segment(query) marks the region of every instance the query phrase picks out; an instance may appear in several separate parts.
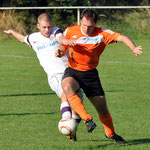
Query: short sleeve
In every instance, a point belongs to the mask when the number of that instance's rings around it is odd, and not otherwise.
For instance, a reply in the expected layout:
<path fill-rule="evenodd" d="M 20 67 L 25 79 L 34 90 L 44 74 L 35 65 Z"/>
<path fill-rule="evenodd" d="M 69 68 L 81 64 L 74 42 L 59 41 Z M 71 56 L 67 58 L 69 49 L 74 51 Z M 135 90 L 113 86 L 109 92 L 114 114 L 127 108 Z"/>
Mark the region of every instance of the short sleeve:
<path fill-rule="evenodd" d="M 29 35 L 27 35 L 26 37 L 25 35 L 24 41 L 25 43 L 31 47 L 32 47 L 32 46 L 29 40 Z"/>
<path fill-rule="evenodd" d="M 113 43 L 117 42 L 117 38 L 119 37 L 120 33 L 114 32 L 108 29 L 106 29 L 102 28 L 104 40 L 104 43 L 107 45 L 111 43 Z"/>

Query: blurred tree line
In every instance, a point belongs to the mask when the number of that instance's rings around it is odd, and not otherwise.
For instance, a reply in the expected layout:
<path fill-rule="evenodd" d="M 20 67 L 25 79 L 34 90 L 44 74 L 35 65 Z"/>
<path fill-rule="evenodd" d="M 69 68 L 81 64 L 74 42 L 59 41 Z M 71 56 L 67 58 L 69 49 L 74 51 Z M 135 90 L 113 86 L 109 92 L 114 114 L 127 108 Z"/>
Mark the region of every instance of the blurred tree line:
<path fill-rule="evenodd" d="M 150 5 L 150 4 L 149 0 L 125 0 L 127 1 L 121 0 L 114 0 L 116 1 L 108 0 L 61 0 L 14 0 L 0 0 L 0 7 L 37 7 L 44 6 L 42 7 L 50 6 L 48 7 L 57 6 L 135 6 Z M 69 26 L 75 24 L 76 24 L 77 12 L 77 10 L 75 9 L 53 9 L 45 10 L 39 9 L 41 10 L 33 9 L 31 10 L 15 10 L 16 15 L 18 22 L 24 22 L 24 28 L 27 32 L 31 32 L 36 30 L 36 26 L 35 26 L 37 22 L 37 18 L 40 13 L 47 12 L 52 18 L 53 22 L 53 26 L 59 26 L 64 29 L 69 25 Z M 106 9 L 99 10 L 101 9 L 96 9 L 96 10 L 100 15 L 105 16 L 108 20 L 111 16 L 113 20 L 112 14 L 116 13 L 121 13 L 122 16 L 124 14 L 131 10 L 126 9 L 122 10 L 116 9 L 110 9 L 104 10 Z"/>
<path fill-rule="evenodd" d="M 127 1 L 121 0 L 114 0 L 116 1 L 108 0 L 81 0 L 83 1 L 75 0 L 71 0 L 73 1 L 67 0 L 31 0 L 33 1 L 29 0 L 0 0 L 0 7 L 12 7 L 14 6 L 19 7 L 23 7 L 42 6 L 133 6 L 148 5 L 150 4 L 149 0 L 125 0 Z"/>

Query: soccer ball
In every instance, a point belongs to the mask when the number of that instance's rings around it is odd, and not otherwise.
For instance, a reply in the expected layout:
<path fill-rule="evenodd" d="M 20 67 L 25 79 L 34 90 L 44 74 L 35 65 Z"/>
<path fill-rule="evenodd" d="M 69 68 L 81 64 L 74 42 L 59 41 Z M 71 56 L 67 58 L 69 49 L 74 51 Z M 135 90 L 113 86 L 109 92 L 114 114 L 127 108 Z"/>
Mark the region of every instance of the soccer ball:
<path fill-rule="evenodd" d="M 67 136 L 71 135 L 75 135 L 75 133 L 77 129 L 77 125 L 76 120 L 71 117 L 72 118 L 65 118 L 64 120 L 64 118 L 59 121 L 58 128 L 59 130 L 62 134 Z"/>

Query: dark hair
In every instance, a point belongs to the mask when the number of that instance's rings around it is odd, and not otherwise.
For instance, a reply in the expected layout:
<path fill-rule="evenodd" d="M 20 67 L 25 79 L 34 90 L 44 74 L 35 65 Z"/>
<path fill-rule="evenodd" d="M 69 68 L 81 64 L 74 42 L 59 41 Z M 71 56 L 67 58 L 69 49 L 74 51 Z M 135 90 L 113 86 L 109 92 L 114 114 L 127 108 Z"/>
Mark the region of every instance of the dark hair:
<path fill-rule="evenodd" d="M 84 9 L 81 14 L 81 19 L 84 17 L 92 19 L 95 23 L 97 23 L 98 17 L 97 13 L 92 9 L 88 8 L 86 9 Z"/>

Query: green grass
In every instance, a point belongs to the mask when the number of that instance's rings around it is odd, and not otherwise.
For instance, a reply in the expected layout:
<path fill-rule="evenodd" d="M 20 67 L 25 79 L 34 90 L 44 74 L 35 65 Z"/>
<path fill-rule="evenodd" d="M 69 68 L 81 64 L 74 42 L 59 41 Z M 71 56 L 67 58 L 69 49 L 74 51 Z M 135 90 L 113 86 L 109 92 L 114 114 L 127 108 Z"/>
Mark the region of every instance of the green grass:
<path fill-rule="evenodd" d="M 149 18 L 150 11 L 149 9 L 141 11 L 136 11 L 132 9 L 132 11 L 128 12 L 122 14 L 121 11 L 117 13 L 117 12 L 113 14 L 105 15 L 107 16 L 103 15 L 101 16 L 98 23 L 99 25 L 105 28 L 112 29 L 110 30 L 115 31 L 125 35 L 127 35 L 131 38 L 138 39 L 149 39 L 150 35 L 150 32 L 146 32 L 149 30 L 150 30 L 150 16 Z"/>
<path fill-rule="evenodd" d="M 46 75 L 40 66 L 35 54 L 34 51 L 27 46 L 14 40 L 15 41 L 6 41 L 0 42 L 0 150 L 77 150 L 97 150 L 101 149 L 108 150 L 150 150 L 150 132 L 149 127 L 150 123 L 149 119 L 150 113 L 149 109 L 150 103 L 150 50 L 149 52 L 150 42 L 147 40 L 136 40 L 135 43 L 143 46 L 143 54 L 137 57 L 132 54 L 129 49 L 122 44 L 117 44 L 109 45 L 101 56 L 100 63 L 98 67 L 101 80 L 107 99 L 108 106 L 113 119 L 116 132 L 124 137 L 129 142 L 125 144 L 117 144 L 112 141 L 108 140 L 104 137 L 104 130 L 98 118 L 96 111 L 87 99 L 85 99 L 84 103 L 87 110 L 93 117 L 98 126 L 92 133 L 87 133 L 85 125 L 81 122 L 77 133 L 78 143 L 69 143 L 66 137 L 60 134 L 57 128 L 59 121 L 61 117 L 59 107 L 60 109 L 60 101 L 54 92 L 49 88 Z"/>

